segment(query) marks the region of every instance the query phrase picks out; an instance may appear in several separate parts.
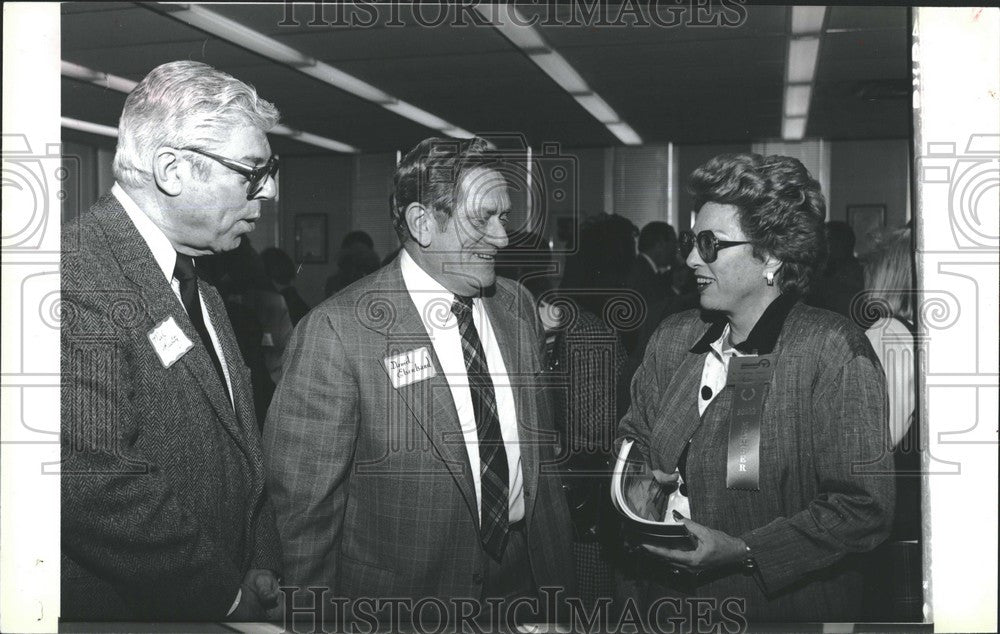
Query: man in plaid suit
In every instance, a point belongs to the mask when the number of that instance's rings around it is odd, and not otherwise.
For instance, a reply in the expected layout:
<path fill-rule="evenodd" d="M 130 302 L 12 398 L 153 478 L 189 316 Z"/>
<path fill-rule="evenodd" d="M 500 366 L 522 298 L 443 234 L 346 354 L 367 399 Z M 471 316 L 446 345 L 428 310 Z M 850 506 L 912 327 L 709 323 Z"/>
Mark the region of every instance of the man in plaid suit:
<path fill-rule="evenodd" d="M 510 206 L 506 183 L 483 140 L 426 139 L 405 156 L 396 170 L 392 220 L 405 249 L 393 262 L 323 302 L 299 324 L 287 349 L 284 372 L 265 425 L 265 460 L 283 548 L 286 584 L 330 589 L 315 605 L 329 605 L 329 599 L 348 600 L 337 619 L 375 613 L 380 620 L 436 620 L 456 617 L 527 620 L 555 618 L 545 607 L 574 592 L 569 513 L 553 463 L 556 447 L 549 402 L 539 386 L 542 335 L 531 296 L 520 284 L 494 276 L 494 254 L 507 243 L 505 227 Z M 404 599 L 391 610 L 379 611 L 375 598 Z"/>

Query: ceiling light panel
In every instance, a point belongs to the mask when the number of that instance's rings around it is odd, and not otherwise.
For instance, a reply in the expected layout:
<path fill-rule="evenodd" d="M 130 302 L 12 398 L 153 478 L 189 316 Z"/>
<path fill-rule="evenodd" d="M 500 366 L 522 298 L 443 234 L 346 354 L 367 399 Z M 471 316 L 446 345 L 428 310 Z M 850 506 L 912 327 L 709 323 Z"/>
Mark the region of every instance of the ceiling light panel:
<path fill-rule="evenodd" d="M 814 80 L 819 48 L 819 37 L 804 37 L 802 38 L 792 38 L 789 43 L 787 72 L 786 79 L 787 83 L 810 83 Z"/>
<path fill-rule="evenodd" d="M 782 124 L 782 138 L 786 140 L 801 140 L 805 135 L 806 117 L 784 117 Z"/>
<path fill-rule="evenodd" d="M 128 94 L 138 83 L 127 79 L 99 71 L 66 61 L 62 61 L 61 75 Z M 357 153 L 358 149 L 346 143 L 290 128 L 284 125 L 278 125 L 268 132 L 289 137 L 307 144 L 339 152 L 350 153 Z M 77 125 L 98 126 L 98 128 L 108 128 L 100 125 L 69 118 L 63 117 L 63 126 L 74 129 L 84 129 L 73 126 Z M 114 127 L 109 129 L 114 131 L 113 136 L 117 136 L 117 131 Z M 106 132 L 97 131 L 96 134 L 106 134 Z M 86 131 L 94 131 L 94 129 L 87 129 Z"/>
<path fill-rule="evenodd" d="M 826 6 L 792 6 L 791 30 L 793 35 L 818 34 L 822 32 L 826 11 Z"/>
<path fill-rule="evenodd" d="M 104 136 L 117 138 L 118 134 L 117 128 L 113 127 L 80 120 L 64 116 L 60 118 L 62 127 Z"/>
<path fill-rule="evenodd" d="M 157 10 L 197 28 L 275 61 L 289 66 L 303 73 L 367 101 L 371 102 L 419 124 L 443 132 L 462 129 L 436 116 L 399 100 L 388 93 L 358 78 L 328 64 L 319 61 L 262 33 L 229 18 L 197 5 L 172 5 L 168 3 L 158 3 Z"/>
<path fill-rule="evenodd" d="M 808 84 L 790 84 L 785 87 L 784 115 L 787 117 L 804 117 L 808 114 L 811 98 L 812 85 Z"/>
<path fill-rule="evenodd" d="M 557 84 L 568 93 L 593 117 L 602 124 L 623 143 L 630 145 L 642 145 L 642 139 L 627 123 L 621 121 L 619 116 L 603 98 L 592 90 L 580 74 L 565 58 L 548 44 L 537 29 L 512 5 L 478 5 L 474 8 L 493 25 L 495 29 L 530 59 Z"/>

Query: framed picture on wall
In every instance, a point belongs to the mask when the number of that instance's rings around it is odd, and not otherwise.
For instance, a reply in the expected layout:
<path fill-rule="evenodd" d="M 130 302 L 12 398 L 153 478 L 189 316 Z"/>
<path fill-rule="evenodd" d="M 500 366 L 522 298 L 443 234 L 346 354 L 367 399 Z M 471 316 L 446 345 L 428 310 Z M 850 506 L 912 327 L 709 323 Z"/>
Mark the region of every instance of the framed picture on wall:
<path fill-rule="evenodd" d="M 847 220 L 855 235 L 855 251 L 860 257 L 874 249 L 878 235 L 886 228 L 886 204 L 864 204 L 862 205 L 848 205 L 847 210 Z"/>
<path fill-rule="evenodd" d="M 295 246 L 295 261 L 299 263 L 314 264 L 324 264 L 328 263 L 327 218 L 325 214 L 298 214 L 295 218 L 295 232 L 294 236 Z"/>

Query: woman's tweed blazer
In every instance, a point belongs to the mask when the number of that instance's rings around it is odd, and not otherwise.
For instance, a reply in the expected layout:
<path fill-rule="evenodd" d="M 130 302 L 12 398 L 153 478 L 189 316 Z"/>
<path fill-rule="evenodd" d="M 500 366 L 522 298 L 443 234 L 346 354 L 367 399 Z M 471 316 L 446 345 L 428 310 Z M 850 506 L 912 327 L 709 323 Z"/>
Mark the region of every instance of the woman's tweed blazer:
<path fill-rule="evenodd" d="M 699 418 L 697 400 L 708 343 L 722 335 L 722 323 L 710 323 L 697 309 L 667 317 L 653 336 L 632 385 L 632 407 L 622 420 L 618 436 L 636 439 L 647 452 L 652 467 L 672 473 L 689 438 L 686 472 L 693 521 L 744 539 L 756 559 L 756 573 L 737 567 L 692 575 L 673 575 L 660 562 L 647 562 L 646 601 L 662 596 L 685 596 L 745 600 L 745 616 L 751 621 L 850 621 L 858 619 L 863 589 L 858 558 L 885 540 L 892 522 L 894 502 L 891 453 L 887 451 L 886 394 L 883 372 L 864 332 L 839 315 L 798 303 L 794 297 L 782 296 L 766 311 L 746 342 L 765 354 L 773 346 L 777 364 L 764 405 L 761 427 L 759 491 L 729 490 L 726 485 L 727 454 L 733 387 L 725 387 Z"/>

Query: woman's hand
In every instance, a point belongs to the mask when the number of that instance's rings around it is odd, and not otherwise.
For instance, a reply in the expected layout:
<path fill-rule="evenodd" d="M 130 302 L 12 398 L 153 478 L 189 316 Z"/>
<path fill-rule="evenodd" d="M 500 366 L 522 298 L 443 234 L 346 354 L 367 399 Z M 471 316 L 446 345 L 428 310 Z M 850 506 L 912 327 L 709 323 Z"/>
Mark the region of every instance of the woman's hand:
<path fill-rule="evenodd" d="M 696 541 L 696 549 L 688 551 L 670 549 L 650 544 L 643 544 L 644 548 L 662 559 L 675 568 L 697 574 L 701 572 L 721 567 L 740 563 L 746 559 L 748 554 L 746 542 L 721 531 L 709 528 L 675 513 L 675 518 L 684 524 Z"/>

